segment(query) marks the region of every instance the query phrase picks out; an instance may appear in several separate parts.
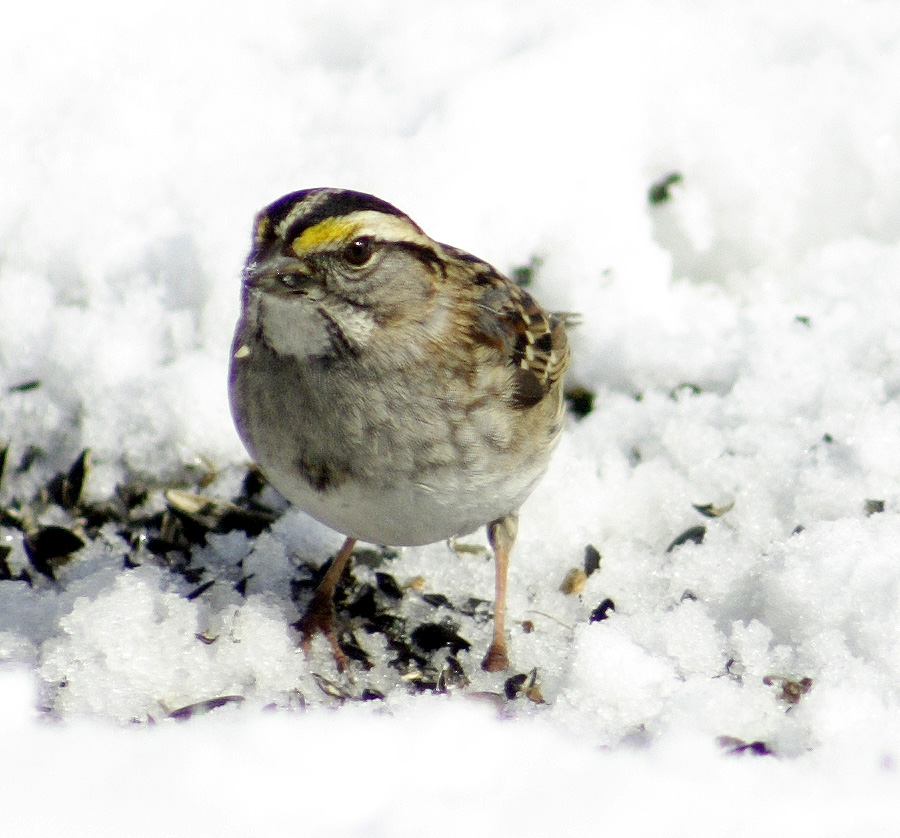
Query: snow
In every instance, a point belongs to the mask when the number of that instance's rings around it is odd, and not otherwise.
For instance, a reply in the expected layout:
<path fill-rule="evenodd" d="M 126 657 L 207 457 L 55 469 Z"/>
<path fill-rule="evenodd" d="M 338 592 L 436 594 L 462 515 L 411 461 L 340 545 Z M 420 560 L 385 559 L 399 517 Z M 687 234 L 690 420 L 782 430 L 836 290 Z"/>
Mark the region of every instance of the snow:
<path fill-rule="evenodd" d="M 491 624 L 463 603 L 492 597 L 493 570 L 482 532 L 461 540 L 470 550 L 439 544 L 356 561 L 359 585 L 388 572 L 406 592 L 393 609 L 410 626 L 447 621 L 472 647 L 456 656 L 470 683 L 451 683 L 446 694 L 416 691 L 397 669 L 382 634 L 356 633 L 374 667 L 341 677 L 318 640 L 308 661 L 298 650 L 292 589 L 304 561 L 317 566 L 340 547 L 341 537 L 264 495 L 283 515 L 261 534 L 212 533 L 191 559 L 206 575 L 192 583 L 108 524 L 55 575 L 0 581 L 0 722 L 4 744 L 5 833 L 417 835 L 609 832 L 626 835 L 897 835 L 900 822 L 900 469 L 900 103 L 900 16 L 893 2 L 501 2 L 166 2 L 140 6 L 92 2 L 17 7 L 0 30 L 0 441 L 9 441 L 0 505 L 15 512 L 90 447 L 86 499 L 105 503 L 127 479 L 148 483 L 147 515 L 164 510 L 163 486 L 182 485 L 223 501 L 238 496 L 247 461 L 226 407 L 226 364 L 253 213 L 283 192 L 330 184 L 374 192 L 405 210 L 429 233 L 508 269 L 541 259 L 532 290 L 550 309 L 577 312 L 570 382 L 596 393 L 593 412 L 570 419 L 549 473 L 523 509 L 509 593 L 512 670 L 504 676 L 479 671 Z M 12 577 L 29 568 L 21 529 L 2 519 L 0 539 Z M 558 589 L 591 544 L 603 557 L 578 594 Z M 532 672 L 545 703 L 503 697 L 505 676 Z M 668 202 L 650 204 L 648 190 L 675 171 Z M 68 526 L 67 513 L 51 504 L 39 524 Z M 590 616 L 606 598 L 615 604 L 603 621 Z M 701 525 L 703 541 L 672 542 Z M 169 715 L 200 704 L 187 722 Z M 368 689 L 384 700 L 356 701 Z"/>

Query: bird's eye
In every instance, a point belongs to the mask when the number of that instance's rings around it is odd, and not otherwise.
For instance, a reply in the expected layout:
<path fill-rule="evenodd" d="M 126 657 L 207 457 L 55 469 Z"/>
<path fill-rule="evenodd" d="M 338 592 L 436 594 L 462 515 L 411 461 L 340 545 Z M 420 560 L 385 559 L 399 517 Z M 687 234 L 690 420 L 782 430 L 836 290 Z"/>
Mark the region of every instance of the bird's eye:
<path fill-rule="evenodd" d="M 343 260 L 354 267 L 361 267 L 367 263 L 373 256 L 375 249 L 374 240 L 370 237 L 362 237 L 354 240 L 345 247 L 342 253 Z"/>
<path fill-rule="evenodd" d="M 286 289 L 295 290 L 299 288 L 301 284 L 301 278 L 294 274 L 286 273 L 282 273 L 277 276 L 279 281 Z"/>

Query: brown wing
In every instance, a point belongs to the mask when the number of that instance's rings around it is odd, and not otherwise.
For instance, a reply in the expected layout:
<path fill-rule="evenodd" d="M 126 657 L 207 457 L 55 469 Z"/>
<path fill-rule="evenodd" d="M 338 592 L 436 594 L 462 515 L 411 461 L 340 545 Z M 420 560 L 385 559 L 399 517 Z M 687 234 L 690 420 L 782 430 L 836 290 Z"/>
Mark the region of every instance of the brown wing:
<path fill-rule="evenodd" d="M 547 313 L 528 293 L 495 270 L 492 266 L 460 250 L 444 246 L 456 258 L 465 263 L 472 278 L 472 290 L 478 310 L 472 325 L 472 338 L 504 352 L 515 369 L 511 402 L 513 407 L 523 409 L 532 407 L 546 397 L 563 375 L 569 363 L 569 349 L 563 320 Z"/>
<path fill-rule="evenodd" d="M 512 358 L 518 368 L 515 379 L 516 388 L 513 398 L 513 406 L 523 408 L 532 407 L 547 395 L 566 370 L 569 360 L 569 349 L 563 321 L 545 312 L 529 294 L 514 286 L 512 311 L 504 309 L 504 322 L 515 335 L 515 346 Z M 516 291 L 520 299 L 515 301 Z"/>

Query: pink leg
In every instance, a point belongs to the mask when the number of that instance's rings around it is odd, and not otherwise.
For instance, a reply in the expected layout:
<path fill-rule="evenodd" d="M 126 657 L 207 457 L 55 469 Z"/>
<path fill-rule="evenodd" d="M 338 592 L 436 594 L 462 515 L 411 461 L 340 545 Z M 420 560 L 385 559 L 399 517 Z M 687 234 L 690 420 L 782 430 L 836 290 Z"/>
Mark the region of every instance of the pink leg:
<path fill-rule="evenodd" d="M 302 639 L 300 645 L 304 652 L 308 655 L 313 634 L 320 632 L 325 635 L 329 642 L 339 671 L 343 672 L 347 668 L 348 661 L 338 642 L 334 627 L 334 611 L 333 600 L 335 591 L 350 558 L 357 539 L 348 537 L 331 564 L 316 590 L 312 600 L 301 622 Z"/>
<path fill-rule="evenodd" d="M 510 553 L 515 542 L 518 528 L 518 514 L 512 513 L 487 525 L 487 530 L 489 541 L 495 554 L 496 576 L 494 623 L 494 630 L 492 642 L 482 664 L 484 670 L 494 672 L 505 670 L 509 665 L 508 652 L 505 631 L 506 598 L 507 578 Z"/>

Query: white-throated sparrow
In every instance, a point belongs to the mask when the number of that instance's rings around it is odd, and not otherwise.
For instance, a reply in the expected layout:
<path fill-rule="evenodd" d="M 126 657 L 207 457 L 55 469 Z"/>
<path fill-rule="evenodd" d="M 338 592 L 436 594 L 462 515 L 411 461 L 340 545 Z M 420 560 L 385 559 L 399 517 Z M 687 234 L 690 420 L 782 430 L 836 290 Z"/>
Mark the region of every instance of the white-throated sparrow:
<path fill-rule="evenodd" d="M 356 540 L 395 546 L 420 545 L 471 532 L 485 523 L 496 560 L 495 635 L 482 665 L 491 672 L 508 667 L 504 624 L 508 560 L 517 532 L 518 510 L 545 470 L 563 424 L 562 378 L 569 360 L 563 321 L 546 313 L 530 295 L 479 258 L 431 239 L 406 215 L 374 195 L 321 187 L 288 194 L 259 213 L 243 280 L 242 310 L 233 343 L 230 376 L 231 407 L 239 434 L 266 477 L 290 502 L 348 538 L 317 590 L 305 620 L 306 642 L 313 631 L 325 631 L 340 663 L 344 660 L 333 630 L 333 594 Z"/>

